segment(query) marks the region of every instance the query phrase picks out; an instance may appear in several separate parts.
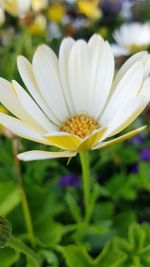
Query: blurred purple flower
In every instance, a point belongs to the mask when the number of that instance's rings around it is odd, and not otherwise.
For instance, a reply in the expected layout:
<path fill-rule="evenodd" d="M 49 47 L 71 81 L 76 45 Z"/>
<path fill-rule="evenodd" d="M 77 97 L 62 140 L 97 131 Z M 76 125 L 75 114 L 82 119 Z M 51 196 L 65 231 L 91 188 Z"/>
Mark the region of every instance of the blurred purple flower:
<path fill-rule="evenodd" d="M 142 135 L 138 135 L 134 137 L 133 136 L 133 140 L 132 138 L 134 144 L 141 144 L 144 138 L 145 137 L 141 134 Z"/>
<path fill-rule="evenodd" d="M 117 13 L 121 10 L 122 6 L 125 1 L 126 0 L 102 0 L 101 3 L 101 8 L 105 15 L 106 14 L 112 14 Z"/>
<path fill-rule="evenodd" d="M 141 149 L 140 156 L 141 160 L 146 161 L 150 161 L 150 148 L 146 148 L 142 150 Z"/>
<path fill-rule="evenodd" d="M 143 140 L 145 139 L 145 135 L 142 133 L 132 138 L 127 140 L 126 143 L 129 144 L 133 144 L 138 145 L 142 144 Z"/>
<path fill-rule="evenodd" d="M 80 182 L 79 178 L 74 174 L 72 173 L 70 173 L 66 175 L 62 177 L 61 176 L 60 182 L 60 184 L 62 187 L 66 187 L 70 186 L 75 187 L 79 187 L 81 183 Z"/>
<path fill-rule="evenodd" d="M 136 163 L 134 164 L 128 168 L 128 172 L 130 173 L 134 173 L 134 174 L 138 173 L 139 169 L 138 164 Z"/>

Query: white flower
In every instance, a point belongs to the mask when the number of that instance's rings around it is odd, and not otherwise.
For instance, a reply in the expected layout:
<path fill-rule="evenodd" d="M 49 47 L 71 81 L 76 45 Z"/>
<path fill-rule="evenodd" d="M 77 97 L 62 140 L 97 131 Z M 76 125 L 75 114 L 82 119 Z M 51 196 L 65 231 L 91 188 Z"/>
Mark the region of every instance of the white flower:
<path fill-rule="evenodd" d="M 5 21 L 5 14 L 4 10 L 0 5 L 0 27 Z"/>
<path fill-rule="evenodd" d="M 46 8 L 48 5 L 48 0 L 31 0 L 31 4 L 33 11 L 37 12 L 41 11 L 41 10 Z"/>
<path fill-rule="evenodd" d="M 0 0 L 0 3 L 7 12 L 14 16 L 17 16 L 21 18 L 22 17 L 29 11 L 30 7 L 30 0 Z"/>
<path fill-rule="evenodd" d="M 148 48 L 150 44 L 150 23 L 147 23 L 143 24 L 135 22 L 136 23 L 123 24 L 119 29 L 114 32 L 113 36 L 117 44 L 113 44 L 112 47 L 113 51 L 115 56 L 119 56 L 132 54 Z"/>
<path fill-rule="evenodd" d="M 17 118 L 1 113 L 0 114 L 0 123 L 15 134 L 33 141 L 60 148 L 65 151 L 58 152 L 34 151 L 26 152 L 18 155 L 19 159 L 26 160 L 30 160 L 61 157 L 73 157 L 79 152 L 88 149 L 95 150 L 122 141 L 137 134 L 145 128 L 144 126 L 118 137 L 111 138 L 120 132 L 133 122 L 144 109 L 148 103 L 150 98 L 150 78 L 148 77 L 150 69 L 150 55 L 146 52 L 140 52 L 131 57 L 122 67 L 114 79 L 114 60 L 110 46 L 98 35 L 93 35 L 87 44 L 84 40 L 75 41 L 71 38 L 65 38 L 61 45 L 59 55 L 59 61 L 54 53 L 48 46 L 44 45 L 39 46 L 35 53 L 31 65 L 22 55 L 18 59 L 18 67 L 21 77 L 29 91 L 30 95 L 15 81 L 11 83 L 0 77 L 0 101 L 10 112 L 14 114 Z"/>

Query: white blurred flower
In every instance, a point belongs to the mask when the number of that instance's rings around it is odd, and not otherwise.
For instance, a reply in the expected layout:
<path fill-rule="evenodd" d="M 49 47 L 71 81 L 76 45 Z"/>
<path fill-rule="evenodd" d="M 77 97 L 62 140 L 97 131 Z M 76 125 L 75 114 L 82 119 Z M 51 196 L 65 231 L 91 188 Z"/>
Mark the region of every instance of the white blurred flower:
<path fill-rule="evenodd" d="M 54 39 L 60 39 L 62 37 L 62 33 L 58 24 L 56 23 L 51 22 L 51 23 L 48 24 L 48 40 L 50 41 Z"/>
<path fill-rule="evenodd" d="M 5 14 L 4 10 L 0 5 L 0 27 L 5 21 Z"/>
<path fill-rule="evenodd" d="M 114 135 L 118 134 L 132 123 L 145 108 L 150 100 L 150 79 L 149 75 L 150 69 L 150 55 L 146 52 L 140 52 L 131 57 L 122 67 L 114 78 L 114 58 L 109 44 L 102 39 L 99 35 L 95 34 L 90 39 L 88 43 L 82 40 L 75 41 L 71 38 L 65 38 L 62 42 L 59 54 L 59 60 L 51 49 L 45 45 L 40 45 L 36 51 L 33 58 L 32 65 L 28 60 L 21 55 L 18 59 L 18 69 L 23 80 L 30 93 L 27 93 L 18 82 L 14 81 L 11 83 L 0 77 L 0 101 L 15 117 L 0 113 L 0 123 L 15 134 L 24 138 L 51 146 L 55 146 L 63 151 L 59 152 L 37 151 L 30 151 L 18 155 L 19 159 L 26 160 L 46 159 L 50 158 L 69 157 L 73 157 L 79 152 L 90 149 L 91 150 L 99 149 L 125 140 L 137 134 L 145 128 L 144 126 L 132 131 L 117 137 Z"/>
<path fill-rule="evenodd" d="M 29 32 L 33 35 L 44 35 L 45 33 L 46 28 L 47 24 L 47 22 L 46 17 L 42 14 L 37 14 L 37 15 L 32 23 L 28 28 Z"/>
<path fill-rule="evenodd" d="M 41 10 L 46 8 L 48 5 L 48 0 L 31 0 L 31 4 L 33 11 L 37 12 L 41 11 Z"/>
<path fill-rule="evenodd" d="M 21 18 L 24 17 L 25 14 L 29 11 L 30 7 L 30 0 L 0 0 L 0 3 L 7 12 L 14 16 L 17 16 Z"/>
<path fill-rule="evenodd" d="M 132 7 L 134 3 L 134 2 L 129 1 L 131 0 L 125 0 L 127 1 L 123 1 L 122 8 L 120 14 L 122 17 L 129 21 L 129 19 L 130 21 L 133 15 L 132 8 Z"/>
<path fill-rule="evenodd" d="M 140 24 L 142 23 L 133 22 L 135 23 L 123 24 L 120 28 L 120 29 L 115 30 L 113 36 L 117 44 L 112 44 L 112 48 L 115 56 L 119 56 L 133 54 L 142 50 L 144 50 L 148 48 L 150 44 L 150 23 Z"/>

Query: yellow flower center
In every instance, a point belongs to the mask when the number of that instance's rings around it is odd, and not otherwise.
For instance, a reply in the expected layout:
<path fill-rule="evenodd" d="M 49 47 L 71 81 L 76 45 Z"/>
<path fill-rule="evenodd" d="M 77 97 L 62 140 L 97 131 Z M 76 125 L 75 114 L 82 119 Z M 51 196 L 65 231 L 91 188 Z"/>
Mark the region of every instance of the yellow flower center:
<path fill-rule="evenodd" d="M 72 116 L 66 120 L 62 123 L 59 130 L 65 132 L 72 134 L 74 134 L 80 137 L 81 138 L 83 138 L 91 133 L 95 130 L 99 128 L 100 126 L 96 120 L 92 117 L 88 115 L 80 114 L 78 115 L 76 115 Z"/>
<path fill-rule="evenodd" d="M 147 49 L 148 46 L 146 45 L 139 45 L 133 44 L 128 47 L 128 48 L 131 54 L 133 54 L 143 50 Z"/>

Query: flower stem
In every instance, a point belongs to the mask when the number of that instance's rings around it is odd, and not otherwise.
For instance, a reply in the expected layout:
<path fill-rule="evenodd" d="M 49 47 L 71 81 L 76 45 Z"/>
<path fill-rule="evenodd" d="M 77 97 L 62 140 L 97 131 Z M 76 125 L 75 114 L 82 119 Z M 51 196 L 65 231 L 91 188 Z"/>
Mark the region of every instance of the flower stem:
<path fill-rule="evenodd" d="M 25 222 L 27 231 L 29 234 L 31 242 L 33 247 L 35 246 L 35 238 L 33 228 L 31 216 L 30 212 L 27 197 L 24 188 L 23 183 L 23 179 L 21 171 L 20 163 L 17 157 L 18 151 L 18 145 L 19 147 L 18 141 L 16 137 L 14 137 L 13 140 L 13 150 L 16 166 L 17 175 L 17 179 L 20 190 L 20 196 L 22 204 L 22 206 L 24 217 Z"/>
<path fill-rule="evenodd" d="M 89 158 L 88 151 L 84 152 L 86 151 L 80 153 L 80 158 L 82 170 L 83 189 L 84 197 L 85 216 L 85 222 L 88 223 L 90 219 L 90 207 L 89 203 L 90 199 L 90 173 Z"/>

